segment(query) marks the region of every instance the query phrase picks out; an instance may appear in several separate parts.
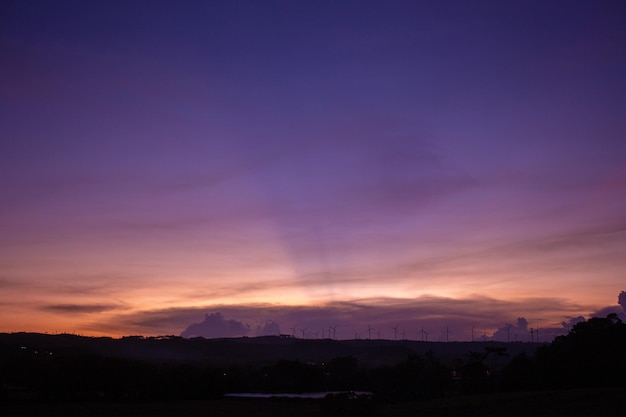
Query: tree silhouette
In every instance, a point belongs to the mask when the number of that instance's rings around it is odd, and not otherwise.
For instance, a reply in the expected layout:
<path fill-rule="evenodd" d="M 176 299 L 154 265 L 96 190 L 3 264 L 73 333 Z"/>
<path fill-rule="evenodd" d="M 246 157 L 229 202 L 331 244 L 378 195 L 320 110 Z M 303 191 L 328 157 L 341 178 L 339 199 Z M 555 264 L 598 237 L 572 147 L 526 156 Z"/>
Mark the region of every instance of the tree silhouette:
<path fill-rule="evenodd" d="M 592 318 L 587 321 L 578 323 L 573 327 L 568 335 L 557 337 L 553 343 L 538 349 L 536 357 L 537 363 L 537 376 L 542 381 L 540 385 L 551 387 L 593 387 L 622 385 L 626 367 L 626 326 L 616 314 L 610 314 L 605 318 Z"/>

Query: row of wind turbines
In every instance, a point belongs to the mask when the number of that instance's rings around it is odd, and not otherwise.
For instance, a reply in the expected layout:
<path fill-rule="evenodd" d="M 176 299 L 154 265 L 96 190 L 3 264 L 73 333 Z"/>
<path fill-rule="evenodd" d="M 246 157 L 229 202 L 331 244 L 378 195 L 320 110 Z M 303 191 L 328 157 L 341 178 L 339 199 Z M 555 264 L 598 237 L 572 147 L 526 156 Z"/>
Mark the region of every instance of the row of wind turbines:
<path fill-rule="evenodd" d="M 302 332 L 302 339 L 306 339 L 306 336 L 308 328 L 299 328 L 296 326 L 288 329 L 292 331 L 291 337 L 296 338 L 296 333 L 298 330 Z M 327 330 L 327 336 L 326 338 L 331 339 L 336 339 L 336 331 L 337 325 L 333 326 L 329 326 Z M 314 339 L 319 339 L 320 331 L 312 331 L 308 333 L 314 336 Z M 325 329 L 321 329 L 321 337 L 323 340 L 325 337 L 325 332 L 324 334 Z"/>
<path fill-rule="evenodd" d="M 303 339 L 320 339 L 321 333 L 321 340 L 325 338 L 335 340 L 337 339 L 336 334 L 337 325 L 315 331 L 308 331 L 308 328 L 295 326 L 290 328 L 291 332 L 291 337 L 297 338 L 297 332 L 301 332 Z M 381 328 L 375 328 L 368 324 L 367 331 L 367 339 L 370 340 L 381 340 Z M 391 327 L 393 331 L 394 336 L 393 340 L 408 340 L 406 337 L 406 327 L 399 332 L 399 323 L 395 326 Z M 475 337 L 476 331 L 476 325 L 468 329 L 471 333 L 471 342 L 489 340 L 485 331 L 478 339 Z M 539 343 L 539 327 L 535 328 L 530 328 L 531 343 Z M 440 341 L 449 342 L 452 333 L 447 325 L 444 331 L 442 331 Z M 433 333 L 424 329 L 422 325 L 419 331 L 421 341 L 428 342 L 428 336 Z M 518 341 L 518 333 L 513 333 L 514 340 L 511 340 L 511 332 L 512 328 L 508 327 L 504 329 L 507 333 L 507 342 Z M 354 339 L 361 340 L 361 333 L 355 331 Z M 375 334 L 375 339 L 371 337 Z M 397 338 L 400 333 L 400 339 Z"/>
<path fill-rule="evenodd" d="M 329 326 L 327 329 L 323 329 L 320 331 L 311 331 L 307 332 L 310 328 L 294 326 L 288 329 L 291 330 L 291 337 L 297 338 L 297 333 L 301 331 L 302 339 L 307 339 L 307 334 L 309 338 L 318 339 L 321 332 L 321 338 L 324 339 L 326 334 L 328 339 L 336 339 L 336 333 L 337 325 L 333 326 Z M 369 340 L 372 340 L 372 332 L 376 335 L 376 340 L 381 340 L 381 328 L 376 329 L 368 324 L 367 332 Z M 431 332 L 426 331 L 422 325 L 420 332 L 422 341 L 428 341 L 428 336 Z M 398 340 L 398 333 L 399 325 L 397 325 L 392 327 L 394 334 L 394 340 Z M 406 330 L 404 327 L 400 332 L 401 340 L 406 340 Z M 446 330 L 443 332 L 446 336 L 446 341 L 448 341 L 450 332 L 446 326 Z M 361 339 L 361 334 L 355 331 L 354 339 Z"/>

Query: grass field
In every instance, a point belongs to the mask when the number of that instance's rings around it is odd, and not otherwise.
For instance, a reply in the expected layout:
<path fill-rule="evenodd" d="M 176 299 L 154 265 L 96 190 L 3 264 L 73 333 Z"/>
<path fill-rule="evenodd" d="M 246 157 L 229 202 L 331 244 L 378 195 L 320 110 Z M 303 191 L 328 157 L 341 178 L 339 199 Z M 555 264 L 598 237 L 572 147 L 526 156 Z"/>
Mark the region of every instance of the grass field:
<path fill-rule="evenodd" d="M 626 388 L 612 389 L 577 390 L 527 393 L 509 393 L 479 396 L 456 397 L 420 402 L 401 402 L 380 404 L 372 415 L 383 417 L 388 416 L 453 417 L 556 417 L 560 416 L 577 417 L 620 417 L 626 415 Z M 330 415 L 321 408 L 321 401 L 311 400 L 224 399 L 212 401 L 190 402 L 108 402 L 25 404 L 0 404 L 0 415 L 7 417 L 165 417 L 263 417 L 268 416 L 279 417 L 296 416 L 301 417 Z M 345 410 L 334 415 L 350 416 L 362 414 Z"/>

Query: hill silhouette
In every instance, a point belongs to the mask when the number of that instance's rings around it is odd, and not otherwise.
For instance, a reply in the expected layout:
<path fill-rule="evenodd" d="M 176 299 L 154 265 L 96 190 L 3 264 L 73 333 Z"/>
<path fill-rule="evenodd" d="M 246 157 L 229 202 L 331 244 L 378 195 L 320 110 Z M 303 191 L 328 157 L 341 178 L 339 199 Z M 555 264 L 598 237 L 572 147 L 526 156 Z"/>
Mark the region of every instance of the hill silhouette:
<path fill-rule="evenodd" d="M 177 336 L 163 336 L 153 337 L 129 336 L 120 338 L 98 337 L 88 337 L 69 334 L 11 333 L 0 333 L 0 349 L 9 356 L 17 351 L 24 355 L 38 353 L 69 356 L 84 355 L 94 355 L 148 361 L 170 361 L 195 362 L 218 366 L 227 366 L 236 364 L 257 365 L 283 360 L 296 360 L 312 363 L 324 362 L 339 356 L 353 356 L 364 366 L 392 365 L 412 354 L 425 355 L 428 351 L 433 353 L 447 363 L 474 350 L 482 351 L 487 347 L 505 347 L 512 356 L 522 353 L 532 354 L 539 344 L 534 343 L 474 342 L 426 342 L 418 341 L 303 339 L 289 337 L 269 336 L 209 339 L 201 338 L 192 338 L 188 339 Z"/>

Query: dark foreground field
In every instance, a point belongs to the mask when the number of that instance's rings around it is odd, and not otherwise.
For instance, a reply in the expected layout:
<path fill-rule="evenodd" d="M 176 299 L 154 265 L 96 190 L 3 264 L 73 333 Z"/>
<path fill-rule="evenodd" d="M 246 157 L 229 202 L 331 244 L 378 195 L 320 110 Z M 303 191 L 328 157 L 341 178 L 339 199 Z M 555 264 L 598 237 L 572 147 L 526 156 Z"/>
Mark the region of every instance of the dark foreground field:
<path fill-rule="evenodd" d="M 7 417 L 146 417 L 243 417 L 250 416 L 259 417 L 270 416 L 277 417 L 296 416 L 300 417 L 337 415 L 342 416 L 358 415 L 387 416 L 460 417 L 555 417 L 559 416 L 578 417 L 616 417 L 626 415 L 626 388 L 576 390 L 527 393 L 510 393 L 479 396 L 466 396 L 418 402 L 400 402 L 379 404 L 375 409 L 359 410 L 351 410 L 351 406 L 347 404 L 346 409 L 324 409 L 320 400 L 255 399 L 227 399 L 193 402 L 107 402 L 28 404 L 8 404 L 0 405 L 0 415 Z"/>

